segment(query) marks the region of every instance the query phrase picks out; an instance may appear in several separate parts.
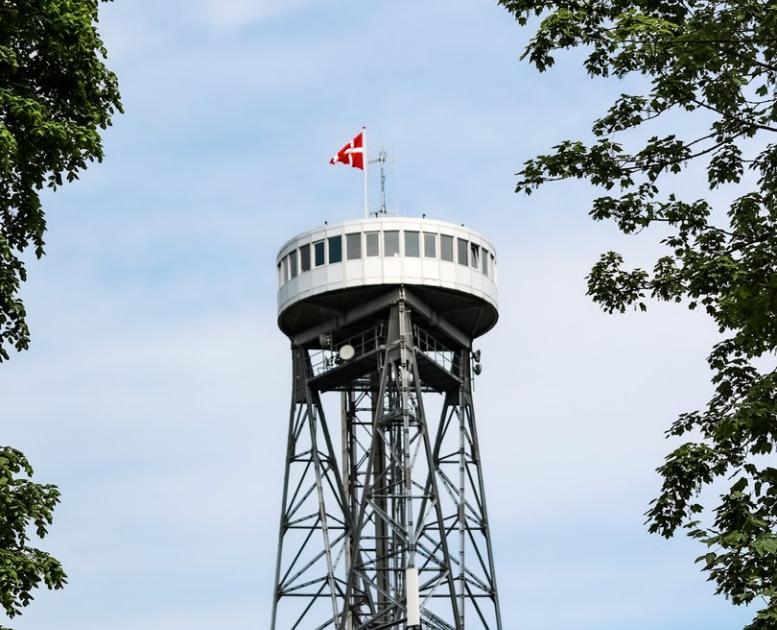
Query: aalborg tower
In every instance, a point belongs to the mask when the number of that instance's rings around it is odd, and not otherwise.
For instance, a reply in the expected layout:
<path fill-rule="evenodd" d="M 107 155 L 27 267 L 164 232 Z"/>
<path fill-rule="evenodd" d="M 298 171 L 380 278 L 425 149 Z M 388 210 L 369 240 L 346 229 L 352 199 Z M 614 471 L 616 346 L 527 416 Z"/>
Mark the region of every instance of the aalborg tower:
<path fill-rule="evenodd" d="M 493 246 L 476 232 L 444 222 L 385 215 L 385 152 L 380 151 L 382 210 L 373 217 L 305 232 L 287 242 L 278 253 L 278 324 L 291 341 L 293 380 L 271 630 L 477 629 L 502 630 L 472 393 L 472 375 L 480 373 L 480 352 L 472 350 L 472 341 L 493 327 L 498 317 L 496 297 L 496 258 Z M 369 217 L 365 129 L 329 161 L 363 170 L 365 217 Z M 324 397 L 339 402 L 339 421 L 331 427 L 325 414 Z M 435 402 L 441 411 L 436 421 L 425 413 Z"/>
<path fill-rule="evenodd" d="M 380 215 L 305 232 L 286 243 L 278 254 L 278 325 L 291 341 L 293 381 L 272 620 L 273 630 L 484 629 L 502 629 L 472 392 L 472 375 L 480 373 L 479 352 L 473 352 L 472 341 L 493 327 L 497 319 L 496 257 L 493 246 L 479 234 L 460 226 L 434 220 Z"/>

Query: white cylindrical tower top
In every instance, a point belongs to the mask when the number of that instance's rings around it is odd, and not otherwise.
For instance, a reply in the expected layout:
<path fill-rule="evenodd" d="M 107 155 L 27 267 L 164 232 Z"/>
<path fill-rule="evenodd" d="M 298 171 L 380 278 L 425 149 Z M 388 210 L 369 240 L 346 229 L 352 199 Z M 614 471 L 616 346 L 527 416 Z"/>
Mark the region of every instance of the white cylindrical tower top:
<path fill-rule="evenodd" d="M 278 280 L 278 323 L 284 333 L 291 335 L 371 298 L 387 287 L 404 286 L 411 288 L 441 315 L 447 317 L 473 338 L 488 331 L 497 321 L 497 257 L 493 245 L 481 235 L 461 225 L 423 218 L 379 216 L 345 222 L 304 232 L 288 241 L 280 250 L 277 258 Z"/>

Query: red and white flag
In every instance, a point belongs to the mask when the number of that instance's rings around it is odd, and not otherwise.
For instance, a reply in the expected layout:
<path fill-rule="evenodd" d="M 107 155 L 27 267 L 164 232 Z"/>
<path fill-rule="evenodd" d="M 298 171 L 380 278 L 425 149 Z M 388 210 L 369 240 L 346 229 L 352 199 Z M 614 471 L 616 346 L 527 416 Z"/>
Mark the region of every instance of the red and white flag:
<path fill-rule="evenodd" d="M 359 169 L 364 170 L 365 166 L 364 143 L 364 129 L 333 156 L 330 160 L 330 164 L 333 165 L 340 163 L 346 164 Z"/>

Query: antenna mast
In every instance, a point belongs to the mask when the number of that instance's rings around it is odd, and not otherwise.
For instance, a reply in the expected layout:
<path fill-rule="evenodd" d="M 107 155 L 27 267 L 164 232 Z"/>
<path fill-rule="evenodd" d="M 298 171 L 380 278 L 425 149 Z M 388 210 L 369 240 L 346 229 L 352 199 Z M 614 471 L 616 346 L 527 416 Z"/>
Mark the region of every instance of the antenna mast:
<path fill-rule="evenodd" d="M 388 214 L 386 202 L 386 179 L 385 166 L 387 162 L 387 154 L 384 148 L 382 146 L 379 152 L 379 156 L 377 159 L 368 161 L 371 164 L 379 164 L 380 172 L 380 182 L 381 204 L 376 216 L 380 214 L 384 215 Z"/>

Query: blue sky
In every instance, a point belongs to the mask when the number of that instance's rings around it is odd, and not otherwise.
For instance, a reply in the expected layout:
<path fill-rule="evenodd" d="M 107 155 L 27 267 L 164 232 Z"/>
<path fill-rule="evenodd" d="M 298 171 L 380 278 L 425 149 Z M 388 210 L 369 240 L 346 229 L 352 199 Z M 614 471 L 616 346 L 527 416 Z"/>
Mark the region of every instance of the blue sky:
<path fill-rule="evenodd" d="M 361 185 L 358 172 L 329 166 L 326 160 L 364 124 L 396 162 L 389 180 L 389 205 L 403 214 L 428 216 L 471 225 L 494 241 L 500 256 L 501 321 L 481 342 L 485 368 L 475 394 L 506 629 L 512 630 L 728 630 L 742 626 L 750 615 L 718 598 L 692 561 L 704 551 L 682 538 L 668 542 L 645 533 L 642 514 L 659 485 L 654 469 L 669 448 L 662 435 L 677 413 L 703 405 L 709 390 L 705 358 L 716 332 L 703 315 L 667 305 L 616 318 L 602 314 L 585 295 L 585 272 L 604 249 L 620 249 L 632 263 L 648 263 L 659 251 L 656 233 L 625 239 L 610 225 L 592 223 L 586 214 L 593 191 L 581 184 L 561 184 L 528 197 L 513 194 L 515 173 L 524 160 L 566 137 L 587 137 L 591 121 L 624 86 L 587 80 L 573 56 L 543 76 L 517 60 L 529 35 L 493 2 L 306 0 L 119 0 L 103 7 L 101 26 L 127 110 L 105 136 L 107 158 L 75 183 L 46 198 L 50 226 L 46 259 L 32 263 L 25 293 L 34 338 L 31 350 L 1 367 L 0 394 L 7 414 L 2 441 L 22 448 L 32 459 L 39 480 L 59 483 L 64 497 L 45 547 L 63 560 L 71 580 L 66 591 L 42 594 L 14 625 L 17 630 L 172 630 L 268 628 L 289 387 L 288 343 L 275 326 L 275 253 L 285 239 L 307 228 L 360 215 Z M 691 173 L 676 186 L 686 191 L 703 183 Z"/>

